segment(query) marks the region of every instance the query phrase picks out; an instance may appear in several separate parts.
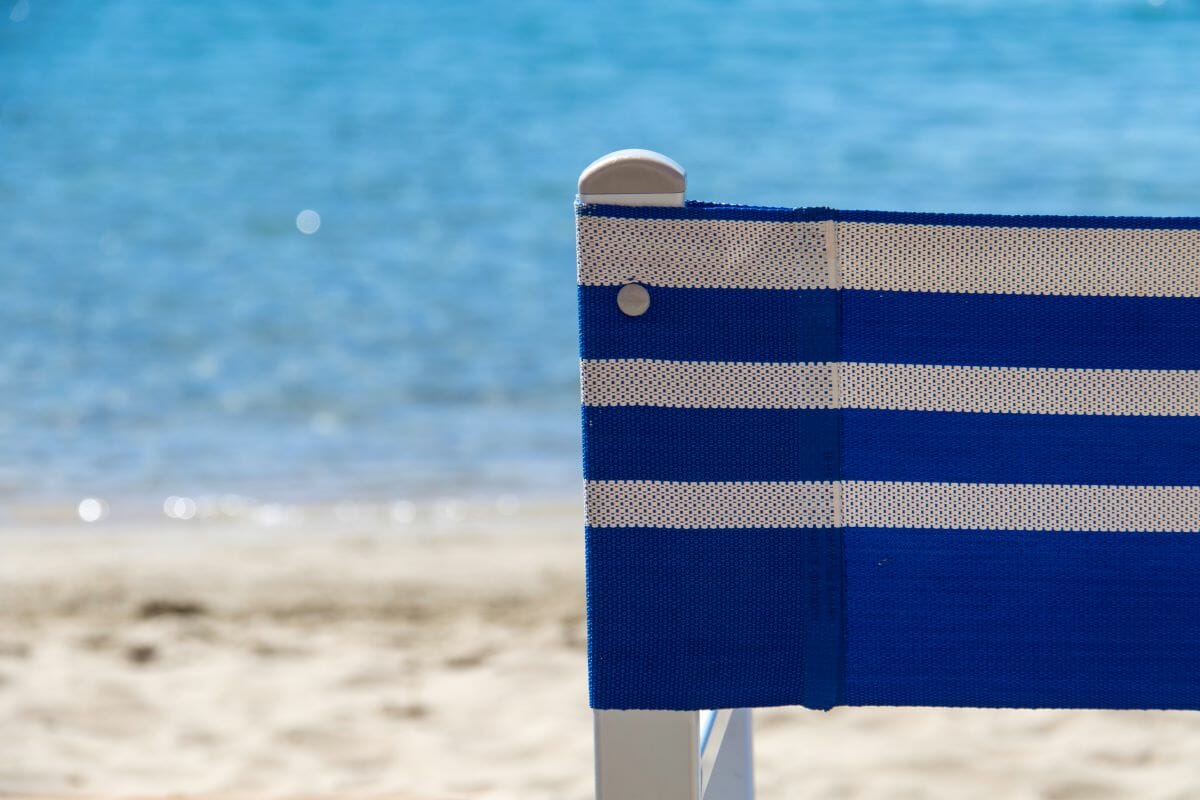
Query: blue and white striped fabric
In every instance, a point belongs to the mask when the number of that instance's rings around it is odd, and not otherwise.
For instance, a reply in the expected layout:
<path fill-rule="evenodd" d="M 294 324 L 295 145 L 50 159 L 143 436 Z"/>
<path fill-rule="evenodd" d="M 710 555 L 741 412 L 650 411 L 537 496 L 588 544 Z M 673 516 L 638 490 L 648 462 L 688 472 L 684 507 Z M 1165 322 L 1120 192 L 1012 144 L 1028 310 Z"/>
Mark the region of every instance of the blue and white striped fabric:
<path fill-rule="evenodd" d="M 779 705 L 916 705 L 1014 707 L 1200 708 L 1200 219 L 1009 217 L 770 209 L 692 203 L 676 208 L 577 207 L 592 705 L 601 708 L 687 709 Z M 625 316 L 617 306 L 618 289 L 631 281 L 647 287 L 651 305 L 643 316 Z"/>

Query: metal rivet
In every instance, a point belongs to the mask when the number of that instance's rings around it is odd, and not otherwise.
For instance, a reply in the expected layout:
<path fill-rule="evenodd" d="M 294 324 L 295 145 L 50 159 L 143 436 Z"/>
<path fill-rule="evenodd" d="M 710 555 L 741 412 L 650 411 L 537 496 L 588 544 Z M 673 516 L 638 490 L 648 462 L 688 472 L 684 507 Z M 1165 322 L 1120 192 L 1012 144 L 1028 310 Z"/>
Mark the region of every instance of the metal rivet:
<path fill-rule="evenodd" d="M 623 285 L 617 296 L 617 303 L 620 310 L 625 314 L 632 317 L 640 316 L 647 312 L 650 305 L 650 297 L 646 287 L 636 283 Z"/>

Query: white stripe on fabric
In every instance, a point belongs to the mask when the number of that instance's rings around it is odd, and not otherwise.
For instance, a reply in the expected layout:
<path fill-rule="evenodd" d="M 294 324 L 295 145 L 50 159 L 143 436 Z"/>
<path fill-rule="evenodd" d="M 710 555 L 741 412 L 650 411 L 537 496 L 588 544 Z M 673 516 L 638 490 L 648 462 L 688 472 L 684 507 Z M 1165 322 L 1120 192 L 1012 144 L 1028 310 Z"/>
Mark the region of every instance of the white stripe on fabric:
<path fill-rule="evenodd" d="M 841 384 L 845 408 L 1073 415 L 1178 416 L 1200 416 L 1200 371 L 1027 368 L 843 363 Z"/>
<path fill-rule="evenodd" d="M 1002 530 L 1134 532 L 1200 532 L 1200 487 L 872 482 L 718 482 L 590 481 L 586 483 L 587 525 L 594 527 L 723 528 L 773 528 L 832 527 L 839 524 L 836 494 L 840 493 L 840 524 L 849 527 Z"/>
<path fill-rule="evenodd" d="M 578 216 L 578 281 L 585 285 L 617 285 L 635 281 L 665 287 L 791 289 L 839 288 L 890 291 L 1056 295 L 1200 297 L 1200 230 L 1057 228 L 856 222 L 765 222 L 732 220 L 652 219 Z"/>
<path fill-rule="evenodd" d="M 836 408 L 836 364 L 825 362 L 784 363 L 671 361 L 643 359 L 609 359 L 605 360 L 582 360 L 581 365 L 582 403 L 589 406 L 612 406 L 633 405 L 690 408 Z"/>
<path fill-rule="evenodd" d="M 581 364 L 582 402 L 590 406 L 647 406 L 699 408 L 839 408 L 877 409 L 1038 414 L 1152 416 L 1200 416 L 1200 371 L 988 367 L 893 364 L 809 362 L 791 363 L 674 361 L 641 359 L 584 360 Z"/>
<path fill-rule="evenodd" d="M 844 288 L 888 291 L 1064 295 L 1200 297 L 1200 230 L 1001 227 L 854 222 L 838 224 L 838 249 Z"/>
<path fill-rule="evenodd" d="M 836 524 L 833 483 L 829 482 L 682 482 L 660 481 L 587 481 L 586 486 L 586 516 L 588 525 L 594 527 L 724 528 L 832 527 Z"/>
<path fill-rule="evenodd" d="M 842 486 L 844 523 L 847 527 L 944 528 L 1006 530 L 1150 532 L 1200 532 L 1200 486 L 1106 486 L 1070 485 L 869 482 L 847 481 Z"/>
<path fill-rule="evenodd" d="M 824 231 L 820 222 L 802 223 L 705 220 L 671 220 L 581 216 L 577 218 L 578 248 L 578 282 L 583 285 L 618 285 L 631 282 L 667 287 L 701 288 L 815 289 L 830 288 Z"/>

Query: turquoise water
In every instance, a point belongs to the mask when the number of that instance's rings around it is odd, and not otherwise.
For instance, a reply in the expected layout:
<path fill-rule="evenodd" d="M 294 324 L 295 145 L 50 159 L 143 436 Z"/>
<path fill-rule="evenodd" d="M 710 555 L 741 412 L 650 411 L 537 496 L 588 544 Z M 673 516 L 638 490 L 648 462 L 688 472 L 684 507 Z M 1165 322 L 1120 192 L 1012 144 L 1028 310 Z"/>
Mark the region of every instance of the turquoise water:
<path fill-rule="evenodd" d="M 155 510 L 165 496 L 239 493 L 283 502 L 374 501 L 449 495 L 566 495 L 579 486 L 572 207 L 574 177 L 591 159 L 612 149 L 639 145 L 667 152 L 689 168 L 691 197 L 731 202 L 919 210 L 1192 215 L 1200 211 L 1200 4 L 1193 2 L 908 2 L 402 3 L 212 0 L 202 3 L 21 1 L 0 10 L 0 506 L 73 503 L 92 494 Z M 307 209 L 321 217 L 315 233 L 301 233 L 296 217 Z"/>

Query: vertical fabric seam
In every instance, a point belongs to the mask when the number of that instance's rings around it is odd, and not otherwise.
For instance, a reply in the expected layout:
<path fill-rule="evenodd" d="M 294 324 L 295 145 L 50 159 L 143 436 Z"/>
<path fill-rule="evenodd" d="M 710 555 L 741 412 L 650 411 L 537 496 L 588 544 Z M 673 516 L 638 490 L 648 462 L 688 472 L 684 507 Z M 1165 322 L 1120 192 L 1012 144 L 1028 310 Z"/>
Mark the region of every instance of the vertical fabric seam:
<path fill-rule="evenodd" d="M 844 627 L 844 575 L 842 487 L 842 369 L 841 272 L 837 234 L 836 216 L 831 211 L 830 218 L 821 222 L 828 290 L 834 292 L 834 314 L 831 329 L 821 334 L 831 337 L 834 357 L 830 375 L 833 412 L 833 441 L 823 446 L 815 441 L 808 445 L 819 448 L 832 476 L 829 499 L 832 505 L 833 524 L 831 528 L 800 533 L 805 537 L 805 566 L 800 575 L 805 599 L 801 618 L 805 652 L 800 691 L 802 705 L 812 709 L 827 710 L 839 704 L 843 697 Z"/>
<path fill-rule="evenodd" d="M 842 704 L 845 690 L 845 658 L 848 639 L 846 627 L 846 600 L 847 580 L 845 562 L 845 517 L 843 485 L 844 438 L 843 434 L 845 389 L 842 383 L 845 377 L 844 358 L 843 270 L 840 255 L 838 212 L 833 210 L 829 228 L 831 270 L 835 278 L 833 285 L 837 300 L 837 308 L 835 316 L 836 336 L 836 359 L 833 373 L 834 387 L 834 399 L 837 418 L 836 447 L 837 459 L 834 484 L 834 505 L 836 548 L 836 569 L 839 577 L 837 603 L 836 691 L 834 704 Z"/>
<path fill-rule="evenodd" d="M 836 356 L 832 368 L 832 403 L 838 414 L 838 425 L 835 475 L 833 483 L 834 527 L 840 529 L 843 524 L 843 516 L 841 482 L 841 415 L 844 393 L 842 385 L 843 374 L 842 341 L 842 310 L 841 306 L 842 288 L 840 256 L 836 220 L 831 218 L 823 223 L 829 285 L 836 294 L 837 300 L 837 312 L 835 316 Z"/>

